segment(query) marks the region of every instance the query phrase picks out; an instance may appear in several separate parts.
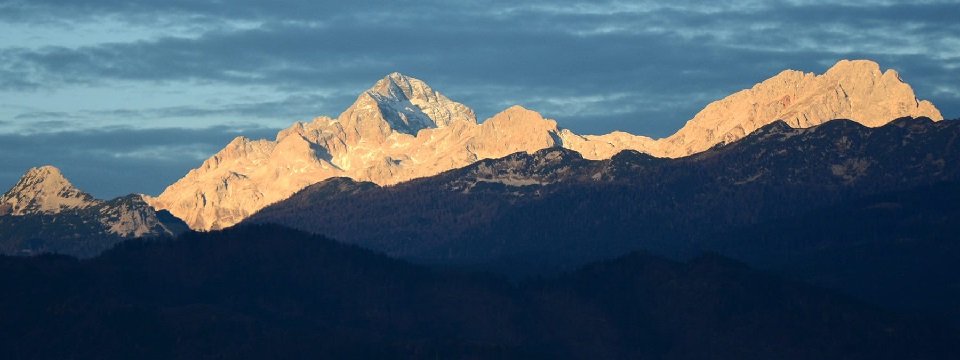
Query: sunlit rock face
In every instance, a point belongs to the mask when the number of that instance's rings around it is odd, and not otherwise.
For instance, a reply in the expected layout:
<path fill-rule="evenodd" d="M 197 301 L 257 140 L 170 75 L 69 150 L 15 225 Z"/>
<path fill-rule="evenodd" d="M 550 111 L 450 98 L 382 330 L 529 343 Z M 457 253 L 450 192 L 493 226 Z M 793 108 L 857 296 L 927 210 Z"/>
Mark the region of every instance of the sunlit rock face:
<path fill-rule="evenodd" d="M 390 74 L 360 95 L 354 103 L 336 118 L 320 117 L 310 122 L 299 122 L 281 131 L 273 141 L 238 138 L 155 198 L 146 198 L 155 208 L 168 210 L 197 230 L 221 229 L 237 223 L 269 204 L 282 200 L 309 185 L 331 177 L 344 177 L 388 185 L 465 166 L 482 159 L 496 158 L 520 151 L 531 153 L 544 148 L 560 146 L 579 152 L 586 159 L 606 159 L 624 150 L 634 150 L 660 157 L 679 157 L 703 151 L 717 144 L 734 141 L 767 124 L 781 119 L 794 127 L 810 127 L 835 118 L 847 118 L 871 126 L 879 126 L 897 118 L 908 116 L 943 119 L 938 110 L 927 101 L 918 101 L 910 87 L 892 70 L 882 72 L 876 63 L 868 61 L 841 61 L 821 76 L 788 70 L 749 89 L 741 91 L 709 105 L 672 136 L 658 140 L 622 132 L 599 135 L 578 135 L 533 111 L 515 105 L 479 124 L 471 109 L 446 97 L 419 80 L 397 73 Z"/>
<path fill-rule="evenodd" d="M 147 198 L 155 208 L 168 210 L 195 229 L 206 230 L 223 228 L 237 223 L 263 207 L 286 198 L 306 186 L 331 177 L 346 177 L 387 185 L 468 165 L 480 159 L 500 157 L 520 151 L 530 152 L 561 144 L 557 123 L 519 106 L 511 107 L 479 125 L 470 109 L 435 92 L 419 80 L 392 74 L 361 95 L 355 103 L 336 119 L 321 117 L 307 123 L 298 123 L 280 132 L 274 141 L 239 138 L 167 189 L 157 198 Z M 384 90 L 383 83 L 389 81 L 395 94 L 399 95 L 397 83 L 410 84 L 414 90 L 401 96 L 374 96 Z M 407 133 L 419 127 L 415 134 Z"/>
<path fill-rule="evenodd" d="M 880 126 L 900 117 L 926 117 L 936 120 L 943 120 L 942 114 L 928 101 L 918 101 L 911 87 L 900 79 L 899 75 L 893 70 L 881 71 L 877 63 L 864 60 L 850 61 L 843 59 L 822 75 L 791 70 L 785 71 L 748 89 L 741 91 L 708 105 L 675 134 L 659 141 L 654 155 L 672 157 L 679 157 L 703 151 L 719 143 L 728 143 L 739 139 L 759 128 L 778 120 L 783 120 L 792 127 L 803 128 L 814 126 L 833 119 L 850 119 L 871 127 Z"/>
<path fill-rule="evenodd" d="M 79 190 L 63 176 L 59 169 L 48 165 L 29 169 L 11 189 L 0 197 L 0 215 L 12 215 L 19 216 L 31 214 L 55 214 L 65 210 L 86 208 L 100 203 L 90 195 Z"/>

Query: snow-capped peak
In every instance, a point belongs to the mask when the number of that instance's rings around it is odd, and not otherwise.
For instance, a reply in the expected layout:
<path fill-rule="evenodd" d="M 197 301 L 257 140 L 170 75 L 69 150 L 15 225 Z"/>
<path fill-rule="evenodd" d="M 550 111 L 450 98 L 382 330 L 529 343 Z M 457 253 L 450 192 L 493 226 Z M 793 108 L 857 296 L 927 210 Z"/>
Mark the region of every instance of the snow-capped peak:
<path fill-rule="evenodd" d="M 473 111 L 466 106 L 451 100 L 442 94 L 436 91 L 424 82 L 418 79 L 394 72 L 381 79 L 358 99 L 359 104 L 365 95 L 374 101 L 383 117 L 393 130 L 409 134 L 416 134 L 420 129 L 445 127 L 456 121 L 465 121 L 476 124 L 476 117 Z"/>
<path fill-rule="evenodd" d="M 29 169 L 9 191 L 0 197 L 0 215 L 21 215 L 41 213 L 55 214 L 68 209 L 78 209 L 85 208 L 101 203 L 90 195 L 79 190 L 63 176 L 59 169 L 53 166 L 48 165 Z"/>

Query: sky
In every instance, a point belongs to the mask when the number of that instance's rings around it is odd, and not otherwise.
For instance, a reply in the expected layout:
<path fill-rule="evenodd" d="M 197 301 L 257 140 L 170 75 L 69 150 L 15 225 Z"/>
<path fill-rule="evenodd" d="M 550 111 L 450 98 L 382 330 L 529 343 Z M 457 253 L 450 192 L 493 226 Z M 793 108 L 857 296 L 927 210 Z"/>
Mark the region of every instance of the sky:
<path fill-rule="evenodd" d="M 10 188 L 29 167 L 54 164 L 77 186 L 103 199 L 130 193 L 157 194 L 237 136 L 272 139 L 278 129 L 322 115 L 336 116 L 353 102 L 357 95 L 394 70 L 421 79 L 452 99 L 472 107 L 482 120 L 516 103 L 535 110 L 578 133 L 593 134 L 619 130 L 658 138 L 671 134 L 707 104 L 788 69 L 822 73 L 839 59 L 871 59 L 898 71 L 922 99 L 931 100 L 947 118 L 960 118 L 960 0 L 942 1 L 713 1 L 504 1 L 352 1 L 53 0 L 0 1 L 0 191 Z"/>

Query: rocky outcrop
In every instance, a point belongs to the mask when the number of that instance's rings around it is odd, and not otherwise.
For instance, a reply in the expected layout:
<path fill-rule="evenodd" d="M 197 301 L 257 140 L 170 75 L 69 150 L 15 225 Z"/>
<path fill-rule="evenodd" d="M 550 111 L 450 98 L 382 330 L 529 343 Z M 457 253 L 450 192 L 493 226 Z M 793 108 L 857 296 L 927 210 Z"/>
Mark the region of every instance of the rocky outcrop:
<path fill-rule="evenodd" d="M 107 201 L 99 200 L 75 187 L 54 166 L 45 166 L 28 170 L 14 187 L 0 197 L 0 254 L 29 255 L 46 252 L 57 253 L 81 257 L 94 256 L 118 243 L 132 238 L 147 237 L 172 236 L 187 230 L 187 225 L 164 211 L 156 211 L 144 201 L 141 195 L 133 194 Z"/>
<path fill-rule="evenodd" d="M 238 138 L 155 198 L 146 198 L 154 208 L 167 210 L 188 223 L 193 229 L 206 230 L 223 228 L 237 223 L 269 204 L 282 200 L 309 185 L 331 177 L 344 177 L 388 185 L 465 166 L 482 159 L 495 158 L 522 151 L 530 153 L 548 147 L 560 146 L 579 152 L 586 159 L 606 159 L 624 150 L 634 150 L 660 157 L 681 157 L 702 151 L 718 144 L 735 141 L 765 125 L 781 120 L 793 127 L 810 127 L 835 118 L 847 118 L 869 126 L 879 126 L 899 117 L 924 116 L 938 121 L 943 118 L 930 102 L 917 100 L 911 88 L 892 69 L 882 73 L 877 64 L 869 61 L 841 61 L 823 75 L 788 70 L 747 90 L 741 91 L 709 105 L 674 135 L 658 140 L 621 132 L 599 135 L 578 135 L 533 111 L 515 105 L 479 124 L 471 109 L 444 96 L 419 80 L 396 73 L 389 75 L 361 94 L 352 105 L 336 118 L 320 117 L 310 122 L 299 122 L 280 132 L 274 141 Z"/>
<path fill-rule="evenodd" d="M 100 203 L 90 195 L 79 190 L 63 176 L 59 169 L 48 165 L 29 169 L 14 186 L 14 187 L 0 197 L 0 215 L 23 215 L 43 213 L 54 214 L 71 209 L 81 209 L 96 205 Z"/>

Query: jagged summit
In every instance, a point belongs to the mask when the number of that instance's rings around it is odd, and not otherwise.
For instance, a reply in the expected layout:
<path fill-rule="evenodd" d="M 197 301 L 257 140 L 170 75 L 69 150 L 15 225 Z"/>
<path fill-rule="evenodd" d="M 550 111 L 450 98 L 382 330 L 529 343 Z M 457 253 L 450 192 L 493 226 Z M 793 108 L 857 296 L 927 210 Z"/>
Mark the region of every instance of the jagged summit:
<path fill-rule="evenodd" d="M 925 116 L 938 121 L 943 118 L 931 103 L 918 100 L 910 87 L 892 70 L 882 71 L 877 63 L 864 60 L 839 62 L 822 75 L 791 70 L 784 71 L 750 88 L 709 104 L 674 135 L 659 140 L 621 132 L 598 135 L 579 135 L 534 111 L 515 104 L 479 124 L 471 109 L 446 97 L 420 80 L 398 73 L 391 73 L 360 94 L 355 102 L 336 118 L 319 117 L 310 122 L 299 122 L 278 133 L 275 141 L 237 139 L 149 202 L 157 209 L 164 209 L 183 219 L 194 229 L 218 229 L 235 224 L 271 203 L 285 199 L 305 187 L 331 177 L 344 177 L 386 185 L 437 174 L 485 159 L 498 158 L 517 152 L 533 153 L 541 149 L 558 146 L 576 151 L 587 159 L 607 159 L 625 150 L 633 150 L 659 157 L 683 157 L 738 140 L 765 125 L 781 120 L 790 128 L 806 128 L 839 118 L 846 118 L 871 127 L 882 125 L 896 118 Z"/>
<path fill-rule="evenodd" d="M 83 209 L 100 203 L 90 195 L 77 189 L 70 181 L 66 179 L 58 168 L 48 165 L 29 169 L 11 189 L 0 197 L 0 215 L 20 215 L 44 213 L 55 214 L 68 209 Z"/>
<path fill-rule="evenodd" d="M 476 123 L 476 116 L 472 110 L 464 105 L 453 101 L 433 89 L 421 80 L 395 72 L 381 79 L 372 87 L 360 95 L 354 104 L 341 115 L 340 120 L 353 124 L 361 124 L 361 120 L 355 114 L 373 118 L 364 125 L 376 127 L 387 136 L 389 131 L 376 121 L 380 120 L 388 126 L 390 130 L 412 135 L 423 129 L 445 127 L 456 121 Z"/>
<path fill-rule="evenodd" d="M 42 166 L 31 168 L 25 173 L 23 177 L 30 179 L 44 180 L 59 181 L 61 180 L 66 181 L 66 180 L 61 171 L 57 167 L 50 165 L 42 165 Z"/>

